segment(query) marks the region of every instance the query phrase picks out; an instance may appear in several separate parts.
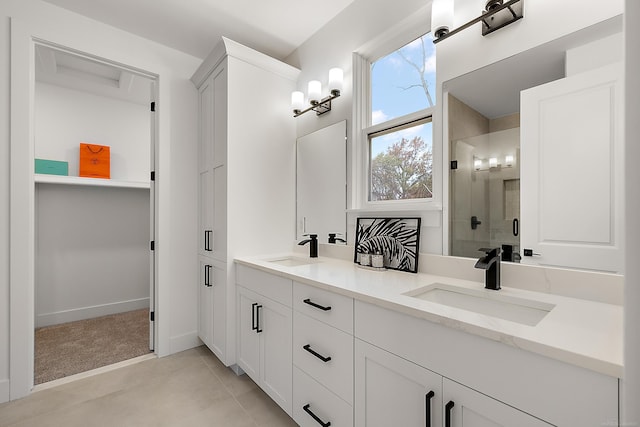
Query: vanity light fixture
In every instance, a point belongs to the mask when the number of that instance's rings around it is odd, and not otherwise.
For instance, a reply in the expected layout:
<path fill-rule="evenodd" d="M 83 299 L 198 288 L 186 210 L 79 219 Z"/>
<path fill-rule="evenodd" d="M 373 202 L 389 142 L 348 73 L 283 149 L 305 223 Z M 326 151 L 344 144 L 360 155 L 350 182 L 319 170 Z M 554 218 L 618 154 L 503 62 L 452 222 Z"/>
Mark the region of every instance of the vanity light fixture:
<path fill-rule="evenodd" d="M 304 109 L 304 94 L 299 91 L 292 92 L 291 99 L 291 104 L 295 118 L 309 111 L 315 111 L 317 116 L 331 111 L 331 101 L 340 96 L 343 82 L 343 71 L 339 68 L 333 68 L 329 70 L 329 87 L 330 95 L 321 99 L 322 89 L 321 82 L 317 80 L 313 80 L 308 83 L 308 98 L 310 106 Z"/>
<path fill-rule="evenodd" d="M 489 158 L 489 167 L 492 168 L 496 168 L 498 165 L 498 161 L 496 157 L 493 157 Z"/>
<path fill-rule="evenodd" d="M 480 16 L 453 30 L 450 31 L 447 23 L 453 20 L 448 18 L 447 13 L 453 14 L 450 12 L 446 12 L 447 3 L 453 4 L 453 0 L 434 0 L 432 6 L 432 32 L 434 37 L 433 44 L 438 43 L 479 22 L 482 22 L 482 35 L 484 36 L 504 27 L 523 18 L 524 8 L 524 0 L 486 0 L 485 5 L 485 9 Z M 434 26 L 434 19 L 437 20 Z"/>
<path fill-rule="evenodd" d="M 477 171 L 481 169 L 482 165 L 482 161 L 483 160 L 475 158 L 477 159 L 474 159 L 474 169 Z"/>
<path fill-rule="evenodd" d="M 514 161 L 514 156 L 512 155 L 506 155 L 505 158 L 505 165 L 509 167 L 513 165 Z"/>

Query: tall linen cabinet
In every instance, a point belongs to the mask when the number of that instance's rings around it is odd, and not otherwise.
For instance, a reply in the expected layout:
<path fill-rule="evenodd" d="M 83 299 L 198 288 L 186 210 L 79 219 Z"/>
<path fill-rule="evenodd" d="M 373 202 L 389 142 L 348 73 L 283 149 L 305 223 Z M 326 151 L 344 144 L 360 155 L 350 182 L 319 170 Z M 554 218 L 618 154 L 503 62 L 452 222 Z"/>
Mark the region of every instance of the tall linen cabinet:
<path fill-rule="evenodd" d="M 198 333 L 200 338 L 226 366 L 236 364 L 236 302 L 234 257 L 241 256 L 290 251 L 295 237 L 295 123 L 290 110 L 290 94 L 294 89 L 299 70 L 229 39 L 222 38 L 191 79 L 199 91 L 199 231 L 198 264 L 199 271 Z"/>

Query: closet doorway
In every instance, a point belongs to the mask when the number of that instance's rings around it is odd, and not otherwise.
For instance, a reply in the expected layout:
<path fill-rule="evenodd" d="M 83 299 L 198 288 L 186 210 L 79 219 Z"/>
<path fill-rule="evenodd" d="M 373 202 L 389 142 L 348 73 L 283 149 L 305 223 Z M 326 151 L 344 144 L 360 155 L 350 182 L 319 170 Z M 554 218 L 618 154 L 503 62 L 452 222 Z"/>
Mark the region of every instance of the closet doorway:
<path fill-rule="evenodd" d="M 154 169 L 156 80 L 154 76 L 81 53 L 42 43 L 35 44 L 34 124 L 35 190 L 35 312 L 34 385 L 40 384 L 147 354 L 154 351 L 155 260 L 153 246 L 155 223 L 155 187 L 152 173 Z M 87 165 L 103 164 L 102 170 L 87 171 Z M 80 155 L 86 149 L 89 156 Z"/>

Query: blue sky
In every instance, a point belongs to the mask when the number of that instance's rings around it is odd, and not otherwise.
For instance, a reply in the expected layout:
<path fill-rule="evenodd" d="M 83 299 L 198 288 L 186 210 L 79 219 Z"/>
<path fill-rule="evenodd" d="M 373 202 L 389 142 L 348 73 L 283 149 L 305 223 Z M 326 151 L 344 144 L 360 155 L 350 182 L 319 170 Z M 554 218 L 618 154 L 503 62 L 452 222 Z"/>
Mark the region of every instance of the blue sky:
<path fill-rule="evenodd" d="M 372 68 L 371 76 L 372 86 L 371 94 L 372 100 L 372 124 L 380 123 L 430 106 L 421 84 L 418 71 L 397 53 L 394 52 L 376 61 Z M 419 66 L 424 64 L 425 72 L 424 76 L 433 102 L 435 103 L 435 48 L 432 42 L 431 34 L 424 35 L 424 56 L 420 38 L 400 49 L 404 56 L 410 61 Z M 409 139 L 419 134 L 430 145 L 432 138 L 431 126 L 427 124 L 404 130 L 400 132 L 402 136 Z M 386 138 L 377 138 L 375 144 L 372 148 L 372 156 L 376 155 L 397 139 L 399 134 L 395 133 Z M 409 87 L 413 85 L 418 85 L 418 87 Z"/>

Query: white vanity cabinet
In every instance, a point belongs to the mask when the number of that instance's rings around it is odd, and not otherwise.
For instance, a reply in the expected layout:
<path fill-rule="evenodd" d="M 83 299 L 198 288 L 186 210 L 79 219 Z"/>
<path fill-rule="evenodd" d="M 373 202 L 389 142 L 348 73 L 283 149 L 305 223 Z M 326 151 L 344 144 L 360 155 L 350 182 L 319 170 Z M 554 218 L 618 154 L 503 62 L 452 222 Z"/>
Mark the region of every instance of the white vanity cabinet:
<path fill-rule="evenodd" d="M 355 386 L 356 390 L 355 427 L 419 426 L 442 427 L 442 376 L 384 350 L 360 340 L 356 339 L 355 348 Z"/>
<path fill-rule="evenodd" d="M 450 401 L 455 402 L 449 413 L 451 426 L 539 426 L 550 425 L 572 427 L 618 425 L 618 380 L 614 378 L 458 330 L 357 300 L 354 305 L 356 347 L 356 379 L 355 402 L 356 426 L 369 426 L 370 413 L 378 415 L 395 412 L 394 406 L 410 404 L 395 401 L 373 386 L 384 377 L 398 387 L 392 394 L 405 394 L 415 401 L 410 406 L 411 415 L 402 415 L 403 419 L 420 420 L 424 415 L 424 404 L 417 401 L 424 398 L 424 394 L 434 389 L 433 406 L 440 404 L 444 422 L 447 417 L 446 405 Z M 421 385 L 421 367 L 436 374 L 434 385 Z M 437 375 L 442 379 L 442 394 L 437 394 Z M 394 425 L 426 425 L 418 424 L 393 422 Z"/>
<path fill-rule="evenodd" d="M 293 281 L 238 265 L 237 308 L 238 326 L 237 349 L 237 364 L 281 407 L 290 415 L 292 414 L 292 312 L 291 304 L 292 282 Z"/>
<path fill-rule="evenodd" d="M 295 122 L 290 111 L 290 93 L 294 89 L 299 70 L 275 59 L 223 37 L 191 78 L 199 93 L 199 184 L 198 255 L 205 265 L 212 265 L 215 277 L 212 289 L 202 289 L 206 286 L 201 279 L 199 295 L 206 300 L 199 303 L 199 337 L 226 366 L 236 364 L 236 302 L 234 257 L 238 254 L 248 255 L 273 251 L 288 251 L 295 236 L 291 226 L 295 221 Z"/>
<path fill-rule="evenodd" d="M 293 383 L 294 398 L 293 418 L 301 426 L 331 425 L 336 427 L 353 425 L 353 341 L 353 299 L 324 290 L 300 283 L 294 282 L 293 293 L 293 362 L 294 366 Z"/>

